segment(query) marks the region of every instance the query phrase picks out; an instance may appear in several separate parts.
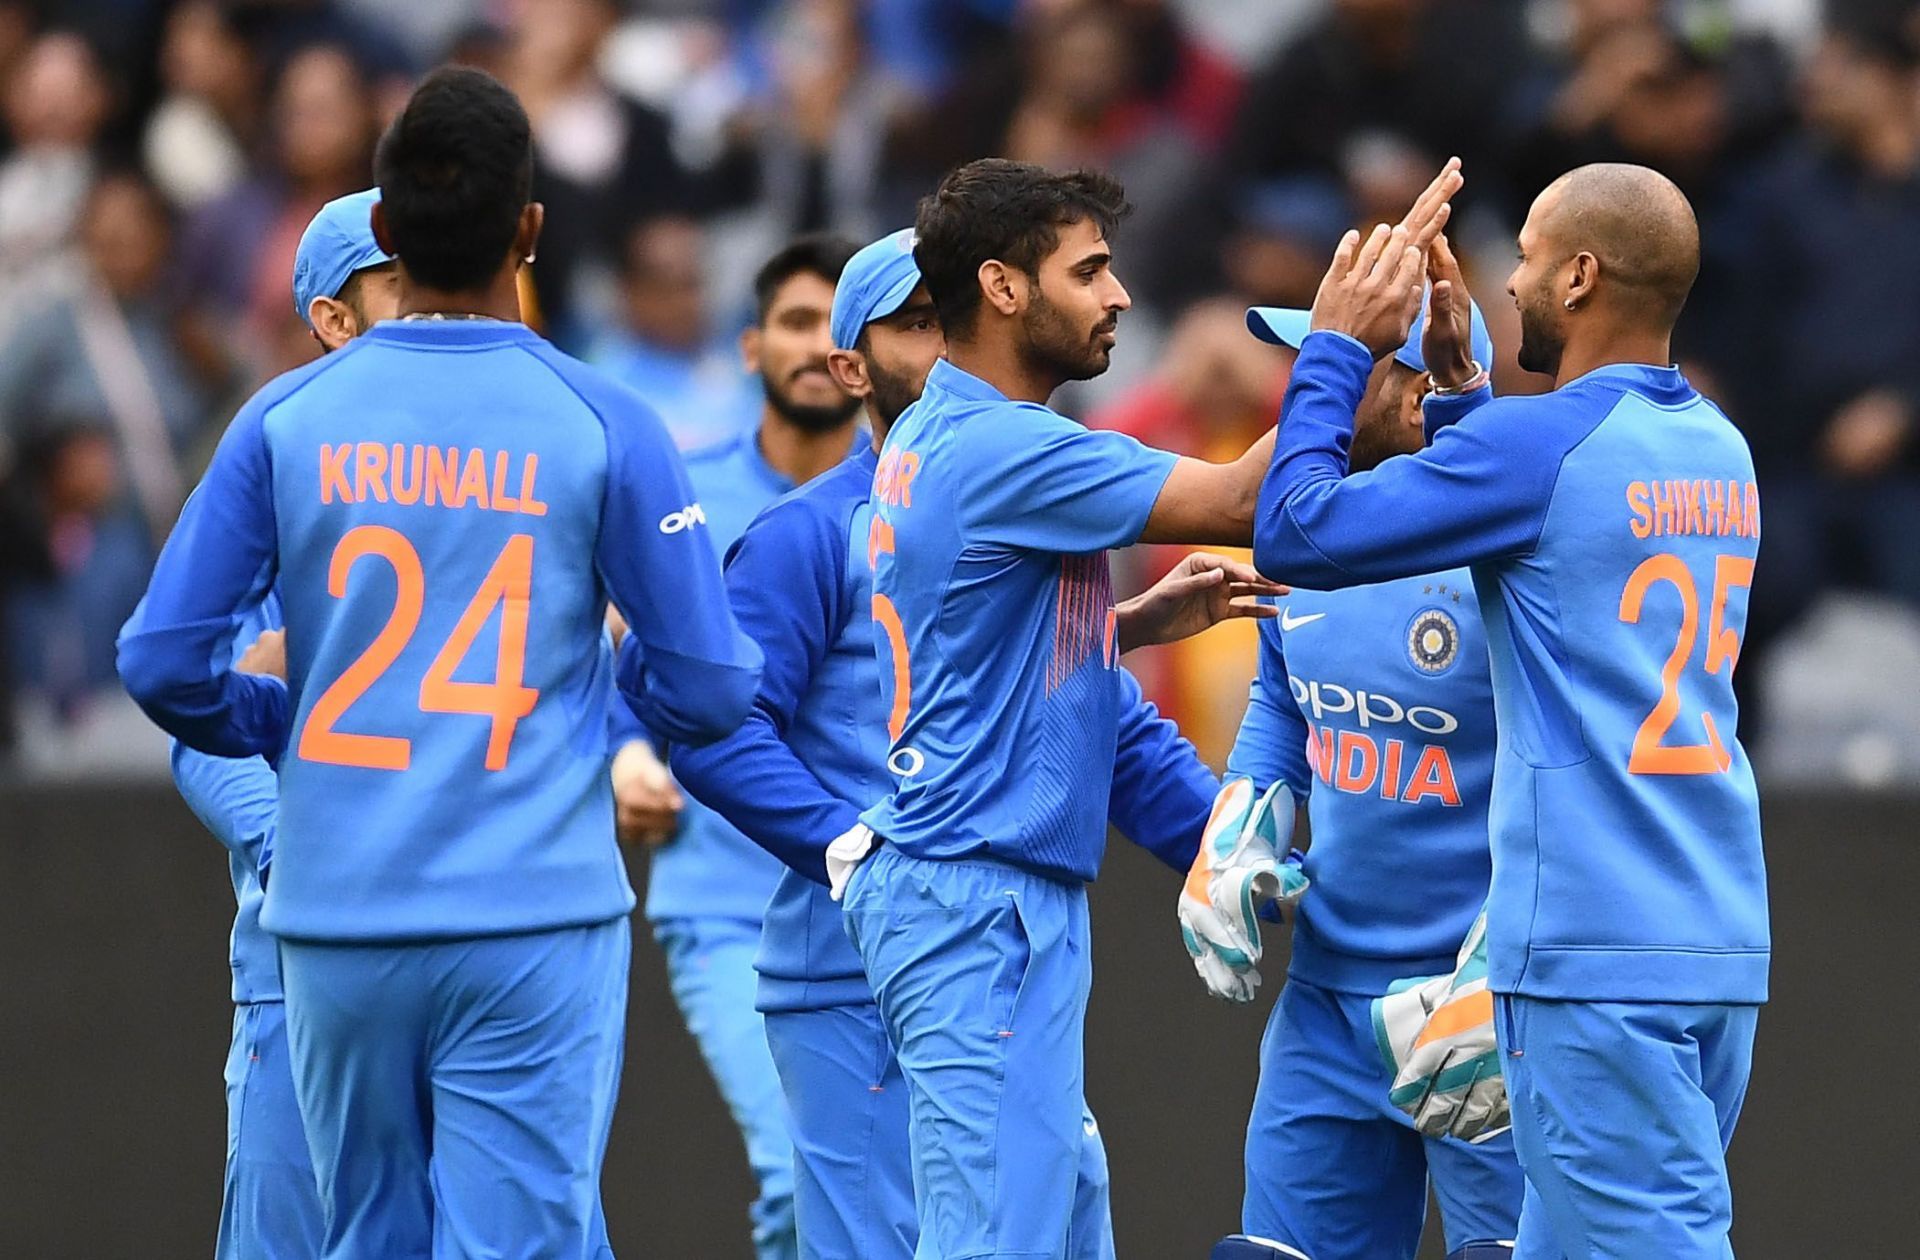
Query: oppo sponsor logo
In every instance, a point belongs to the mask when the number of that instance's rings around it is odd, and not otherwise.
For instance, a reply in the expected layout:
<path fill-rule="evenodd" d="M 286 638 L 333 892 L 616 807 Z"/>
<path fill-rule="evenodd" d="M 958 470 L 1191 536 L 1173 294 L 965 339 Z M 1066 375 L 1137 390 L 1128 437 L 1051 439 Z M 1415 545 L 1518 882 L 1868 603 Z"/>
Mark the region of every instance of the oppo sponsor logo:
<path fill-rule="evenodd" d="M 693 527 L 707 523 L 707 518 L 699 503 L 694 503 L 681 510 L 669 514 L 661 519 L 659 526 L 660 532 L 667 535 L 672 535 Z"/>
<path fill-rule="evenodd" d="M 1314 720 L 1322 720 L 1331 715 L 1353 714 L 1360 728 L 1405 724 L 1424 734 L 1440 736 L 1451 734 L 1459 728 L 1459 720 L 1449 712 L 1424 705 L 1408 706 L 1390 696 L 1361 689 L 1350 689 L 1339 685 L 1294 677 L 1289 680 L 1290 689 L 1297 704 Z"/>

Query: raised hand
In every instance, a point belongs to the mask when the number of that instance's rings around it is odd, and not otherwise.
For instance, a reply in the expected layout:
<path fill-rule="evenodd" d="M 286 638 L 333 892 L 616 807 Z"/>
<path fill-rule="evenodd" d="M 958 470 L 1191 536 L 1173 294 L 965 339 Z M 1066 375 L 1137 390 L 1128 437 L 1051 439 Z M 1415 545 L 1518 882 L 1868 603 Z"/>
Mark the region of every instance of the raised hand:
<path fill-rule="evenodd" d="M 1425 249 L 1411 243 L 1415 236 L 1404 223 L 1391 229 L 1379 224 L 1362 245 L 1358 233 L 1350 230 L 1343 238 L 1316 295 L 1311 313 L 1310 328 L 1342 332 L 1365 345 L 1377 361 L 1404 344 L 1424 290 Z"/>
<path fill-rule="evenodd" d="M 1436 236 L 1427 252 L 1428 312 L 1422 339 L 1422 355 L 1436 387 L 1456 391 L 1477 373 L 1471 346 L 1471 301 L 1459 263 L 1444 233 Z M 1491 363 L 1479 367 L 1491 368 Z"/>
<path fill-rule="evenodd" d="M 1450 158 L 1402 219 L 1400 225 L 1407 229 L 1410 244 L 1425 251 L 1439 238 L 1451 216 L 1451 199 L 1464 184 L 1460 158 Z"/>

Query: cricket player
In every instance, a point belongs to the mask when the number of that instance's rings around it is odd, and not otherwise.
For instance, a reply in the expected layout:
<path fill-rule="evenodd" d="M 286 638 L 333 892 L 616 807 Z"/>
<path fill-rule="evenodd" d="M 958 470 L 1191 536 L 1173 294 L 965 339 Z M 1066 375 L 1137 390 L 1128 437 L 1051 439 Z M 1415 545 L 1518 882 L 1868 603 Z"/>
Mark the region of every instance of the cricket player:
<path fill-rule="evenodd" d="M 1261 1044 L 1261 1073 L 1247 1134 L 1243 1236 L 1221 1242 L 1216 1260 L 1412 1260 L 1419 1246 L 1430 1185 L 1440 1208 L 1451 1260 L 1508 1260 L 1524 1185 L 1508 1134 L 1473 1145 L 1452 1136 L 1424 1137 L 1389 1100 L 1393 1077 L 1377 1054 L 1370 1004 L 1401 979 L 1452 972 L 1457 951 L 1486 899 L 1490 868 L 1486 821 L 1493 774 L 1495 728 L 1485 638 L 1470 572 L 1458 569 L 1328 593 L 1292 592 L 1277 619 L 1260 625 L 1260 667 L 1228 768 L 1263 792 L 1277 781 L 1308 807 L 1313 837 L 1304 868 L 1313 888 L 1295 912 L 1287 981 Z M 1373 366 L 1353 420 L 1352 468 L 1360 471 L 1426 446 L 1422 400 L 1432 379 L 1434 422 L 1485 399 L 1492 346 L 1476 310 L 1469 358 L 1429 370 L 1422 318 L 1401 346 Z M 1309 331 L 1309 311 L 1255 308 L 1247 320 L 1257 338 L 1298 348 Z"/>
<path fill-rule="evenodd" d="M 780 863 L 697 799 L 683 805 L 675 831 L 652 833 L 664 842 L 653 851 L 645 910 L 666 959 L 671 990 L 741 1134 L 759 1190 L 750 1214 L 758 1260 L 785 1260 L 796 1255 L 794 1220 L 794 1155 L 782 1093 L 760 1011 L 756 1010 L 753 960 L 761 938 L 761 921 L 782 871 Z M 837 280 L 856 246 L 838 237 L 814 235 L 795 239 L 766 262 L 755 277 L 757 321 L 742 334 L 742 357 L 762 382 L 764 402 L 758 427 L 687 456 L 687 471 L 716 547 L 724 552 L 768 503 L 868 445 L 855 423 L 861 406 L 828 374 L 829 320 Z M 616 759 L 616 799 L 626 802 L 645 784 Z M 641 730 L 631 730 L 619 759 L 653 756 Z"/>
<path fill-rule="evenodd" d="M 1124 691 L 1117 668 L 1120 645 L 1105 550 L 1139 541 L 1246 543 L 1272 436 L 1228 464 L 1177 458 L 1116 433 L 1090 431 L 1044 406 L 1057 385 L 1104 371 L 1129 296 L 1112 271 L 1108 238 L 1127 210 L 1120 186 L 1095 172 L 1056 174 L 1025 164 L 986 159 L 952 171 L 918 213 L 916 258 L 948 340 L 920 398 L 890 430 L 876 470 L 868 555 L 875 561 L 873 607 L 887 716 L 892 791 L 861 815 L 873 838 L 848 837 L 828 854 L 851 935 L 908 1085 L 921 1256 L 1061 1256 L 1066 1248 L 1083 1127 L 1083 1022 L 1091 975 L 1085 886 L 1100 868 Z M 1443 220 L 1451 176 L 1434 184 L 1402 232 L 1415 240 Z"/>
<path fill-rule="evenodd" d="M 801 1255 L 807 1260 L 909 1260 L 918 1236 L 910 1152 L 908 1090 L 873 997 L 829 890 L 825 856 L 830 840 L 859 828 L 859 808 L 888 791 L 886 720 L 876 660 L 868 545 L 873 481 L 881 439 L 921 389 L 945 343 L 915 262 L 911 230 L 868 244 L 848 263 L 834 294 L 832 368 L 848 393 L 865 399 L 874 436 L 836 469 L 778 501 L 750 526 L 729 555 L 726 577 L 737 615 L 768 660 L 754 713 L 735 735 L 702 749 L 675 750 L 674 766 L 683 783 L 789 865 L 768 909 L 758 958 L 760 1007 L 792 1115 Z M 1109 814 L 1115 824 L 1178 870 L 1191 860 L 1217 785 L 1188 745 L 1121 674 L 1126 693 Z M 1122 640 L 1195 630 L 1223 616 L 1261 615 L 1252 599 L 1261 588 L 1249 569 L 1199 555 L 1120 614 Z M 1113 1255 L 1105 1152 L 1090 1112 L 1085 1112 L 1067 1255 L 1092 1259 Z"/>
<path fill-rule="evenodd" d="M 612 665 L 601 622 L 609 597 L 632 627 L 617 666 L 622 692 L 661 737 L 699 743 L 730 732 L 750 705 L 760 654 L 734 624 L 692 492 L 661 423 L 639 399 L 553 349 L 517 321 L 516 272 L 537 242 L 543 209 L 529 202 L 531 150 L 527 116 L 509 91 L 478 70 L 442 69 L 421 83 L 380 144 L 374 238 L 401 262 L 400 316 L 264 388 L 239 412 L 159 559 L 144 606 L 122 631 L 120 669 L 130 692 L 164 728 L 202 752 L 279 759 L 280 810 L 260 923 L 278 939 L 295 1081 L 326 1218 L 325 1257 L 604 1255 L 597 1185 L 623 1045 L 630 892 L 613 833 L 605 718 Z M 227 669 L 235 615 L 277 585 L 285 614 L 286 680 Z"/>
<path fill-rule="evenodd" d="M 225 1073 L 228 1113 L 226 1170 L 216 1255 L 224 1260 L 310 1260 L 320 1254 L 323 1216 L 295 1094 L 285 1030 L 284 1004 L 274 941 L 259 925 L 263 872 L 271 862 L 278 804 L 278 778 L 263 757 L 227 758 L 203 754 L 175 740 L 171 752 L 173 779 L 184 800 L 227 851 L 238 909 L 229 944 L 236 1018 Z M 370 218 L 377 191 L 367 190 L 331 201 L 314 217 L 299 242 L 293 273 L 293 302 L 324 351 L 336 350 L 371 325 L 398 313 L 397 263 L 373 239 Z M 233 641 L 237 663 L 250 648 L 259 654 L 247 667 L 280 650 L 271 640 L 254 649 L 261 637 L 281 630 L 279 598 L 270 594 L 244 617 Z"/>
<path fill-rule="evenodd" d="M 1349 233 L 1323 283 L 1292 379 L 1271 474 L 1262 492 L 1255 560 L 1270 576 L 1330 590 L 1471 565 L 1490 653 L 1498 735 L 1490 818 L 1493 865 L 1486 934 L 1490 991 L 1474 1007 L 1501 1049 L 1516 1149 L 1529 1184 L 1516 1245 L 1517 1260 L 1625 1258 L 1720 1260 L 1730 1255 L 1731 1200 L 1723 1154 L 1744 1099 L 1758 1007 L 1766 998 L 1770 938 L 1756 790 L 1737 732 L 1732 684 L 1760 532 L 1759 500 L 1747 447 L 1738 430 L 1670 365 L 1670 333 L 1698 270 L 1699 231 L 1684 195 L 1645 167 L 1597 164 L 1566 174 L 1538 196 L 1519 235 L 1520 260 L 1507 283 L 1521 314 L 1520 366 L 1554 378 L 1552 394 L 1491 400 L 1436 434 L 1429 449 L 1348 476 L 1354 411 L 1375 360 L 1402 340 L 1407 289 L 1388 261 L 1401 244 L 1379 228 L 1363 246 Z M 1435 284 L 1435 302 L 1458 320 L 1466 292 L 1456 277 Z"/>

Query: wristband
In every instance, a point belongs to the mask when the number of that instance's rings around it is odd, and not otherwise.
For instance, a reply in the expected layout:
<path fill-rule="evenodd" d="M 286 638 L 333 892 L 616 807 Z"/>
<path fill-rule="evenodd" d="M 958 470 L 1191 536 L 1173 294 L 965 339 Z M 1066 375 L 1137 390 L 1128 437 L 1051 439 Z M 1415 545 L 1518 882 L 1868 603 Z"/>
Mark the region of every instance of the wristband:
<path fill-rule="evenodd" d="M 1457 397 L 1467 395 L 1485 387 L 1490 381 L 1490 372 L 1477 359 L 1472 361 L 1472 372 L 1465 382 L 1456 387 L 1446 387 L 1434 382 L 1431 390 L 1435 395 L 1443 397 Z"/>

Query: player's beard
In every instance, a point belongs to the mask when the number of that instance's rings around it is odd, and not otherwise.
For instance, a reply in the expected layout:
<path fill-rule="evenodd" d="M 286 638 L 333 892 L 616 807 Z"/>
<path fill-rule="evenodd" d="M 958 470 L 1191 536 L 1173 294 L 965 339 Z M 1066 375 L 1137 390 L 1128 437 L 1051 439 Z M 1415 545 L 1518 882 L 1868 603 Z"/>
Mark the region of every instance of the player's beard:
<path fill-rule="evenodd" d="M 1517 356 L 1518 366 L 1527 371 L 1557 377 L 1565 345 L 1564 328 L 1547 286 L 1543 285 L 1517 304 L 1521 327 L 1521 337 Z"/>
<path fill-rule="evenodd" d="M 768 403 L 781 418 L 808 433 L 828 433 L 848 423 L 861 406 L 860 400 L 843 396 L 841 401 L 828 405 L 798 403 L 770 374 L 763 371 L 761 375 L 764 394 Z M 794 374 L 789 372 L 788 379 L 792 379 Z M 825 371 L 824 364 L 819 369 Z"/>
<path fill-rule="evenodd" d="M 890 427 L 919 397 L 924 387 L 924 376 L 917 380 L 909 373 L 894 373 L 881 366 L 870 354 L 866 362 L 869 382 L 872 391 L 869 403 L 883 425 Z"/>
<path fill-rule="evenodd" d="M 1022 354 L 1030 367 L 1061 381 L 1088 380 L 1103 373 L 1108 369 L 1111 350 L 1100 338 L 1101 334 L 1113 332 L 1117 326 L 1118 312 L 1109 312 L 1091 328 L 1077 327 L 1065 311 L 1047 298 L 1036 283 L 1022 325 L 1026 340 Z"/>

